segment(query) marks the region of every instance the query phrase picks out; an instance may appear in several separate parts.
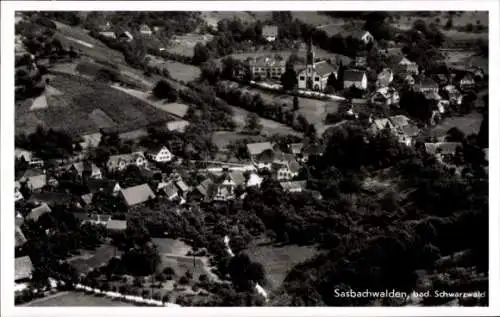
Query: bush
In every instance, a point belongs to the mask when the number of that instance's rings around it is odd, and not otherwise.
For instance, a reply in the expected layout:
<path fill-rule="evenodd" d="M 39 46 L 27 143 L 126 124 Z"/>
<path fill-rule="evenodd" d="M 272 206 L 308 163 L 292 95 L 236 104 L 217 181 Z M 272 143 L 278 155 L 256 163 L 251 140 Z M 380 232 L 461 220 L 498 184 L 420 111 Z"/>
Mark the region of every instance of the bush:
<path fill-rule="evenodd" d="M 179 284 L 182 285 L 187 285 L 189 284 L 189 280 L 186 276 L 182 276 L 179 280 Z"/>

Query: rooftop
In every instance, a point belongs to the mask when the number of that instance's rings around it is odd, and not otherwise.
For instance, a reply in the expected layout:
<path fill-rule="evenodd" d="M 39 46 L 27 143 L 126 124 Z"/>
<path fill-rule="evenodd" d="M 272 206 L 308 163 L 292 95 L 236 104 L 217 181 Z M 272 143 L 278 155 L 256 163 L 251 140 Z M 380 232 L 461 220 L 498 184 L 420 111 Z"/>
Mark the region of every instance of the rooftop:
<path fill-rule="evenodd" d="M 155 195 L 151 189 L 148 184 L 139 185 L 123 189 L 122 188 L 121 194 L 124 199 L 127 206 L 131 206 L 139 204 L 145 202 L 151 198 L 155 199 Z"/>
<path fill-rule="evenodd" d="M 41 205 L 37 207 L 32 209 L 30 213 L 26 216 L 26 219 L 32 220 L 36 222 L 43 214 L 50 213 L 51 211 L 50 207 L 46 204 L 48 203 L 42 203 Z"/>
<path fill-rule="evenodd" d="M 33 265 L 31 260 L 29 256 L 25 256 L 23 257 L 15 258 L 15 281 L 30 278 L 31 275 L 33 271 Z"/>
<path fill-rule="evenodd" d="M 346 70 L 344 73 L 344 81 L 362 81 L 363 77 L 366 76 L 365 73 L 366 72 L 354 70 Z"/>

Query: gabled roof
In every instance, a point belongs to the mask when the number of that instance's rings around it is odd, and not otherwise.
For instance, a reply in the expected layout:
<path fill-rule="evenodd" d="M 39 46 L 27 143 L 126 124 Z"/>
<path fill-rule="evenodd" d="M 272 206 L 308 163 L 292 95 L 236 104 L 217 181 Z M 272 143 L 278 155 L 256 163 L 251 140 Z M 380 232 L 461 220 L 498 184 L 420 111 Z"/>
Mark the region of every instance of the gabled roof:
<path fill-rule="evenodd" d="M 19 159 L 22 157 L 28 162 L 34 157 L 33 152 L 23 149 L 19 148 L 15 148 L 15 157 Z"/>
<path fill-rule="evenodd" d="M 146 202 L 148 199 L 156 197 L 154 193 L 151 189 L 148 184 L 139 185 L 123 189 L 122 188 L 121 194 L 124 199 L 127 206 L 131 206 Z"/>
<path fill-rule="evenodd" d="M 97 132 L 97 133 L 83 135 L 80 137 L 84 140 L 79 144 L 83 147 L 97 147 L 101 141 L 102 135 L 101 133 Z"/>
<path fill-rule="evenodd" d="M 394 126 L 394 127 L 399 128 L 401 128 L 408 125 L 410 120 L 409 118 L 403 115 L 397 115 L 389 117 L 389 119 Z"/>
<path fill-rule="evenodd" d="M 121 160 L 122 160 L 129 163 L 135 162 L 136 159 L 140 157 L 144 159 L 144 153 L 140 152 L 133 152 L 135 153 L 122 154 L 114 155 L 110 156 L 108 160 L 108 165 L 111 161 L 113 163 L 117 163 Z"/>
<path fill-rule="evenodd" d="M 280 182 L 280 184 L 284 191 L 302 190 L 306 189 L 307 181 L 288 181 L 286 182 Z"/>
<path fill-rule="evenodd" d="M 158 145 L 156 146 L 151 148 L 146 151 L 150 154 L 157 154 L 161 151 L 165 149 L 166 150 L 169 152 L 171 151 L 166 146 L 162 145 Z"/>
<path fill-rule="evenodd" d="M 196 188 L 201 194 L 207 198 L 210 194 L 211 190 L 211 188 L 214 184 L 214 183 L 211 178 L 207 178 L 207 179 L 201 182 Z"/>
<path fill-rule="evenodd" d="M 174 115 L 180 118 L 181 118 L 185 117 L 189 109 L 189 106 L 185 104 L 181 103 L 166 103 L 161 106 L 161 108 L 163 108 Z"/>
<path fill-rule="evenodd" d="M 301 153 L 303 149 L 304 145 L 303 143 L 291 143 L 293 144 L 289 144 L 289 146 L 291 153 L 296 155 Z"/>
<path fill-rule="evenodd" d="M 425 143 L 425 149 L 428 154 L 433 155 L 440 153 L 443 154 L 453 154 L 457 151 L 455 150 L 463 145 L 462 144 L 458 142 L 438 142 L 436 143 Z"/>
<path fill-rule="evenodd" d="M 361 71 L 353 70 L 346 70 L 344 73 L 344 81 L 354 81 L 359 82 L 357 81 L 362 81 L 363 77 L 366 76 L 365 72 Z"/>
<path fill-rule="evenodd" d="M 152 31 L 150 27 L 149 26 L 145 24 L 141 24 L 139 29 L 141 33 L 142 32 L 150 32 Z"/>
<path fill-rule="evenodd" d="M 92 203 L 93 197 L 94 194 L 92 193 L 87 193 L 89 194 L 85 194 L 81 196 L 81 199 L 85 205 L 90 205 Z"/>
<path fill-rule="evenodd" d="M 33 271 L 33 265 L 31 260 L 29 256 L 22 256 L 24 257 L 15 258 L 15 281 L 30 278 L 31 275 Z"/>
<path fill-rule="evenodd" d="M 25 174 L 21 179 L 22 181 L 26 180 L 28 187 L 32 188 L 34 190 L 40 189 L 44 187 L 47 183 L 47 178 L 45 174 L 41 174 L 30 176 L 25 176 L 29 173 L 25 173 Z"/>
<path fill-rule="evenodd" d="M 267 150 L 275 151 L 273 149 L 273 145 L 269 142 L 260 142 L 258 143 L 251 143 L 247 144 L 247 149 L 249 153 L 251 156 L 258 155 L 262 153 Z"/>
<path fill-rule="evenodd" d="M 189 189 L 189 188 L 185 182 L 181 179 L 181 180 L 176 181 L 176 183 L 175 183 L 178 188 L 183 192 L 187 192 Z"/>
<path fill-rule="evenodd" d="M 125 220 L 109 220 L 106 225 L 107 230 L 111 230 L 122 231 L 127 229 L 127 221 Z"/>
<path fill-rule="evenodd" d="M 300 164 L 294 159 L 288 161 L 288 166 L 291 172 L 294 173 L 299 173 L 300 169 Z"/>
<path fill-rule="evenodd" d="M 26 237 L 25 236 L 19 226 L 16 226 L 15 231 L 15 246 L 16 248 L 20 247 L 26 243 L 27 241 Z"/>
<path fill-rule="evenodd" d="M 273 36 L 277 36 L 278 34 L 278 27 L 274 25 L 264 25 L 262 29 L 262 33 L 263 37 Z"/>
<path fill-rule="evenodd" d="M 383 119 L 375 119 L 373 122 L 372 127 L 376 129 L 378 131 L 385 129 L 388 125 L 390 129 L 393 129 L 394 127 L 390 120 L 386 118 L 381 118 Z"/>
<path fill-rule="evenodd" d="M 263 180 L 263 178 L 258 175 L 257 174 L 252 172 L 249 176 L 246 185 L 247 187 L 256 186 L 261 184 Z"/>
<path fill-rule="evenodd" d="M 338 69 L 338 67 L 326 61 L 321 61 L 314 64 L 315 69 L 318 74 L 323 77 L 324 76 L 329 75 L 332 73 L 337 71 Z"/>
<path fill-rule="evenodd" d="M 184 120 L 177 120 L 175 121 L 171 121 L 166 123 L 166 128 L 170 131 L 174 131 L 181 132 L 181 133 L 185 132 L 186 127 L 190 125 L 190 124 L 188 121 Z"/>
<path fill-rule="evenodd" d="M 172 197 L 178 195 L 178 191 L 177 188 L 173 182 L 169 182 L 165 184 L 165 185 L 162 189 L 162 190 L 166 195 L 168 197 Z"/>
<path fill-rule="evenodd" d="M 37 220 L 38 222 L 39 217 L 46 213 L 50 213 L 51 211 L 50 207 L 46 204 L 48 203 L 44 203 L 39 206 L 35 208 L 32 209 L 30 213 L 26 216 L 26 219 L 32 220 L 36 222 Z"/>
<path fill-rule="evenodd" d="M 401 128 L 402 132 L 406 135 L 410 137 L 414 137 L 418 135 L 420 131 L 417 127 L 412 124 L 409 124 Z"/>
<path fill-rule="evenodd" d="M 242 171 L 231 171 L 229 174 L 232 179 L 236 185 L 240 185 L 245 184 L 245 177 Z"/>

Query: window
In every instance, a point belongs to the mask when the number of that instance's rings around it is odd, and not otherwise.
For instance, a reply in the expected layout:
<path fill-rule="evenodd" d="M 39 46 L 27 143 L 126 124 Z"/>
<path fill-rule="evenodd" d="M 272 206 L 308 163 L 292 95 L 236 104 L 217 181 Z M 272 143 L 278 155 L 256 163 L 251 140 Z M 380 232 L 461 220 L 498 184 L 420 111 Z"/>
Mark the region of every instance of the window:
<path fill-rule="evenodd" d="M 300 80 L 305 80 L 305 77 L 304 76 L 300 76 Z"/>
<path fill-rule="evenodd" d="M 319 81 L 319 77 L 315 77 L 315 81 Z"/>

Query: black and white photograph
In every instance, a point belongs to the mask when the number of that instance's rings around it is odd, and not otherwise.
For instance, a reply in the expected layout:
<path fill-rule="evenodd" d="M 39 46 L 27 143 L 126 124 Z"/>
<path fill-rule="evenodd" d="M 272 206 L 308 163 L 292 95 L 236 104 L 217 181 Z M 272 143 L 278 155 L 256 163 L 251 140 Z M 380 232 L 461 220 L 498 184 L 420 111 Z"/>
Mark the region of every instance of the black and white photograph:
<path fill-rule="evenodd" d="M 15 227 L 13 276 L 13 300 L 16 307 L 262 307 L 489 307 L 498 295 L 490 294 L 489 137 L 489 66 L 490 39 L 499 35 L 490 33 L 491 12 L 487 10 L 415 10 L 407 11 L 373 10 L 366 4 L 353 11 L 318 8 L 314 11 L 257 10 L 225 11 L 162 10 L 146 11 L 131 10 L 101 11 L 97 5 L 86 10 L 15 10 L 14 17 L 12 92 L 14 105 L 2 101 L 2 108 L 13 108 L 13 133 L 3 135 L 14 148 L 1 148 L 15 166 L 2 164 L 14 176 L 6 188 L 15 189 L 14 199 L 2 213 Z"/>

